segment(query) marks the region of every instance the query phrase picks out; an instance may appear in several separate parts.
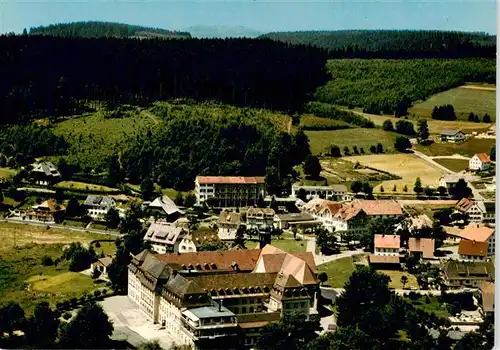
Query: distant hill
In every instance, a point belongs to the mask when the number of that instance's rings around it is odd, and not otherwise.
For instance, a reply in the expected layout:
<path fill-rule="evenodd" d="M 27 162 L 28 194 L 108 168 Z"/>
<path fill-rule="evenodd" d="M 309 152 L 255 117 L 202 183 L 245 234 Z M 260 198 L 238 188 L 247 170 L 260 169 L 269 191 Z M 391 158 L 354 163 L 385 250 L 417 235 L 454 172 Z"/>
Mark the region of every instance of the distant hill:
<path fill-rule="evenodd" d="M 194 38 L 238 38 L 242 37 L 251 38 L 256 38 L 264 33 L 260 32 L 240 26 L 201 26 L 193 26 L 186 29 Z"/>
<path fill-rule="evenodd" d="M 424 52 L 444 50 L 451 50 L 456 47 L 464 47 L 469 45 L 492 47 L 496 46 L 496 36 L 483 33 L 440 31 L 395 30 L 394 30 L 341 30 L 337 31 L 308 31 L 286 32 L 274 32 L 265 34 L 260 37 L 296 44 L 308 44 L 330 50 L 345 50 L 375 52 L 386 51 L 401 51 Z"/>
<path fill-rule="evenodd" d="M 174 38 L 191 38 L 190 32 L 176 31 L 118 23 L 91 21 L 83 22 L 61 23 L 52 25 L 30 28 L 29 35 L 47 35 L 67 37 L 113 37 L 148 38 L 163 38 L 167 39 Z"/>

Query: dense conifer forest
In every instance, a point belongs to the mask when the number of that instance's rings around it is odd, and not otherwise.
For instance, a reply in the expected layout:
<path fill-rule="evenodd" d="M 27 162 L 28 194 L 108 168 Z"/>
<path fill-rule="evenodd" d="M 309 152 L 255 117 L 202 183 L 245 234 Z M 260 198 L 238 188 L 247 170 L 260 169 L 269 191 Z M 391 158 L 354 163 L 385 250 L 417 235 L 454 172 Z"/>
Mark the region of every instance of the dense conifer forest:
<path fill-rule="evenodd" d="M 108 37 L 138 37 L 145 38 L 149 37 L 168 38 L 191 38 L 190 33 L 186 32 L 174 31 L 163 29 L 139 26 L 119 23 L 92 21 L 83 22 L 61 23 L 46 26 L 32 27 L 27 34 L 33 35 L 43 35 L 69 37 L 83 37 L 87 38 Z"/>
<path fill-rule="evenodd" d="M 464 57 L 489 57 L 494 58 L 496 53 L 496 36 L 480 33 L 440 31 L 390 30 L 340 30 L 338 31 L 313 31 L 277 32 L 265 34 L 261 37 L 289 43 L 311 45 L 330 50 L 332 57 L 357 57 L 361 58 L 372 57 L 386 58 L 447 57 L 451 58 Z"/>
<path fill-rule="evenodd" d="M 36 117 L 74 114 L 79 108 L 79 100 L 103 100 L 111 104 L 122 103 L 138 104 L 178 97 L 193 98 L 197 100 L 212 99 L 239 106 L 261 107 L 285 111 L 298 110 L 309 99 L 316 88 L 327 81 L 325 68 L 326 51 L 306 46 L 296 46 L 265 39 L 233 39 L 145 40 L 105 38 L 68 38 L 28 35 L 28 36 L 0 36 L 0 71 L 2 78 L 0 85 L 0 116 L 3 124 Z"/>

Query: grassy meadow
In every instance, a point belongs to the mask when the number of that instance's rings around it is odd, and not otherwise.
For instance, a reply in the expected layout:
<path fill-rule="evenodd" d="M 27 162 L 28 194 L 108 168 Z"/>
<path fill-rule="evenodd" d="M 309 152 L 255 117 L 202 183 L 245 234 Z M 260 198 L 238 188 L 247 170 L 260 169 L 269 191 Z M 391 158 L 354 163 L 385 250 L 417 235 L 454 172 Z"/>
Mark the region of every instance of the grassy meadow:
<path fill-rule="evenodd" d="M 434 161 L 454 172 L 459 172 L 463 170 L 468 169 L 469 163 L 469 161 L 464 159 L 444 158 L 436 158 L 438 159 L 434 159 Z"/>
<path fill-rule="evenodd" d="M 463 155 L 471 158 L 474 154 L 483 152 L 488 154 L 493 146 L 495 146 L 495 139 L 483 139 L 473 138 L 461 143 L 434 143 L 430 145 L 417 145 L 413 148 L 423 153 L 430 156 L 449 156 L 454 154 L 458 154 Z"/>
<path fill-rule="evenodd" d="M 345 284 L 355 269 L 355 266 L 352 257 L 346 257 L 344 258 L 338 259 L 325 264 L 320 265 L 317 267 L 318 273 L 325 272 L 328 277 L 328 281 L 326 282 L 330 287 L 337 288 L 343 288 Z"/>

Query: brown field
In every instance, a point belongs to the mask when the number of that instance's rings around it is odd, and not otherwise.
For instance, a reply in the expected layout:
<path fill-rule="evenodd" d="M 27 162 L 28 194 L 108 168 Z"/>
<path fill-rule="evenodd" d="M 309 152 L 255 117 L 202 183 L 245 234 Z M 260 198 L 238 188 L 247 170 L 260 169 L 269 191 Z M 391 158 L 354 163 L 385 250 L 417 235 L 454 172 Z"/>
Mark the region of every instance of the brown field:
<path fill-rule="evenodd" d="M 426 146 L 420 145 L 415 146 L 416 150 L 430 156 L 449 156 L 455 154 L 460 154 L 466 156 L 471 157 L 475 154 L 484 152 L 489 154 L 490 150 L 495 144 L 495 139 L 483 139 L 473 138 L 461 143 L 434 143 L 430 145 Z"/>
<path fill-rule="evenodd" d="M 420 177 L 423 186 L 432 186 L 437 187 L 438 180 L 443 173 L 440 169 L 434 167 L 420 158 L 412 154 L 383 154 L 379 155 L 370 155 L 346 157 L 344 158 L 353 162 L 357 161 L 361 164 L 392 173 L 403 178 L 399 180 L 393 180 L 383 181 L 381 185 L 384 187 L 385 192 L 393 193 L 392 190 L 395 184 L 397 187 L 397 193 L 402 193 L 404 184 L 408 186 L 408 193 L 413 193 L 413 187 L 417 176 Z M 375 193 L 380 190 L 380 185 L 374 188 Z"/>

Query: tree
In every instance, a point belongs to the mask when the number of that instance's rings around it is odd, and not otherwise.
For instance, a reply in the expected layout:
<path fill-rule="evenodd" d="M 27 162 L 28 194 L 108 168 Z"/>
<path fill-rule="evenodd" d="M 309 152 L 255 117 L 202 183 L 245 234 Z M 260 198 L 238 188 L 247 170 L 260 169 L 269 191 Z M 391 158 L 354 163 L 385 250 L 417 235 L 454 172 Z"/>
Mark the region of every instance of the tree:
<path fill-rule="evenodd" d="M 313 178 L 318 178 L 322 169 L 321 165 L 317 156 L 308 155 L 304 163 L 303 169 L 305 174 L 309 175 Z"/>
<path fill-rule="evenodd" d="M 468 121 L 470 122 L 474 122 L 474 113 L 472 112 L 470 112 L 468 116 Z"/>
<path fill-rule="evenodd" d="M 330 254 L 337 251 L 338 249 L 337 237 L 331 232 L 323 228 L 321 228 L 317 230 L 316 235 L 316 243 L 320 250 L 323 254 Z"/>
<path fill-rule="evenodd" d="M 126 211 L 125 216 L 120 222 L 120 232 L 123 233 L 131 233 L 129 232 L 140 233 L 142 230 L 142 225 L 141 221 L 143 214 L 141 206 L 138 202 L 134 201 L 130 205 L 129 209 Z"/>
<path fill-rule="evenodd" d="M 184 198 L 181 191 L 177 191 L 176 196 L 174 200 L 174 203 L 178 206 L 183 206 L 184 204 Z"/>
<path fill-rule="evenodd" d="M 58 313 L 52 310 L 47 302 L 38 302 L 36 305 L 32 316 L 27 320 L 26 335 L 27 343 L 34 348 L 45 349 L 55 348 L 55 344 L 59 324 L 58 317 Z"/>
<path fill-rule="evenodd" d="M 400 152 L 405 152 L 408 150 L 406 149 L 411 149 L 412 147 L 411 143 L 409 139 L 403 136 L 397 136 L 396 139 L 394 146 L 394 148 Z"/>
<path fill-rule="evenodd" d="M 109 228 L 114 229 L 116 229 L 118 226 L 120 222 L 120 218 L 119 215 L 118 210 L 112 207 L 111 207 L 106 214 L 105 219 Z"/>
<path fill-rule="evenodd" d="M 386 131 L 394 131 L 394 127 L 392 121 L 388 119 L 383 122 L 383 130 Z"/>
<path fill-rule="evenodd" d="M 305 202 L 307 199 L 307 191 L 306 193 L 305 189 L 301 188 L 297 191 L 296 197 L 300 199 Z"/>
<path fill-rule="evenodd" d="M 365 151 L 363 147 L 360 148 L 360 153 L 363 154 L 365 154 Z"/>
<path fill-rule="evenodd" d="M 331 147 L 330 145 L 330 155 L 338 158 L 342 156 L 341 152 L 340 147 L 336 145 L 332 145 Z"/>
<path fill-rule="evenodd" d="M 94 302 L 88 302 L 82 307 L 72 321 L 61 328 L 60 343 L 61 348 L 74 349 L 96 349 L 109 348 L 110 338 L 113 332 L 113 327 L 102 307 Z"/>
<path fill-rule="evenodd" d="M 414 187 L 413 189 L 416 194 L 417 192 L 417 195 L 423 192 L 422 184 L 420 179 L 421 178 L 417 177 L 415 182 Z"/>
<path fill-rule="evenodd" d="M 196 202 L 196 197 L 193 193 L 189 193 L 184 199 L 184 206 L 190 208 L 194 206 Z"/>
<path fill-rule="evenodd" d="M 424 141 L 428 139 L 429 135 L 429 130 L 427 120 L 423 119 L 419 120 L 417 125 L 418 131 L 418 137 L 421 138 L 419 139 Z"/>
<path fill-rule="evenodd" d="M 108 164 L 108 176 L 109 180 L 115 183 L 121 181 L 122 177 L 122 173 L 121 166 L 119 160 L 119 158 L 117 154 L 113 154 L 110 158 Z"/>
<path fill-rule="evenodd" d="M 285 313 L 281 320 L 277 323 L 270 323 L 264 327 L 260 333 L 260 335 L 256 340 L 256 349 L 263 350 L 285 349 L 292 350 L 302 349 L 304 346 L 317 337 L 316 331 L 317 332 L 321 330 L 320 319 L 318 315 L 311 315 L 308 320 L 306 316 L 300 313 L 287 314 Z"/>
<path fill-rule="evenodd" d="M 353 146 L 353 150 L 354 154 L 359 154 L 359 151 L 357 146 L 355 146 L 357 145 Z"/>
<path fill-rule="evenodd" d="M 437 189 L 438 192 L 441 197 L 443 197 L 447 195 L 447 191 L 446 187 L 442 186 L 439 186 Z"/>
<path fill-rule="evenodd" d="M 139 345 L 138 350 L 163 350 L 159 343 L 159 341 L 155 339 L 150 341 L 144 342 Z"/>
<path fill-rule="evenodd" d="M 408 186 L 405 184 L 403 187 L 403 192 L 408 192 Z"/>
<path fill-rule="evenodd" d="M 265 202 L 263 197 L 262 194 L 259 194 L 257 201 L 257 207 L 262 208 L 266 207 L 265 206 Z"/>
<path fill-rule="evenodd" d="M 393 192 L 397 192 L 397 186 L 395 183 L 392 190 Z"/>
<path fill-rule="evenodd" d="M 352 192 L 356 194 L 357 193 L 361 192 L 363 189 L 363 183 L 361 181 L 357 180 L 353 182 L 352 182 L 350 187 Z"/>
<path fill-rule="evenodd" d="M 246 241 L 245 236 L 245 227 L 243 226 L 239 226 L 236 232 L 236 233 L 233 245 L 236 246 L 246 247 L 245 246 Z"/>
<path fill-rule="evenodd" d="M 68 202 L 66 209 L 66 216 L 70 217 L 74 217 L 80 215 L 81 213 L 81 207 L 78 201 L 75 197 L 71 197 Z"/>
<path fill-rule="evenodd" d="M 380 191 L 382 194 L 385 190 L 383 186 L 381 184 L 379 191 L 380 189 Z"/>
<path fill-rule="evenodd" d="M 130 254 L 122 244 L 118 241 L 117 249 L 112 261 L 110 265 L 107 269 L 107 273 L 112 285 L 113 290 L 118 293 L 124 294 L 127 292 L 128 280 L 128 266 L 130 263 L 132 258 L 131 258 Z"/>
<path fill-rule="evenodd" d="M 327 276 L 326 272 L 322 272 L 318 274 L 318 279 L 320 280 L 321 284 L 324 284 L 328 279 L 328 274 Z"/>
<path fill-rule="evenodd" d="M 344 154 L 344 155 L 348 156 L 350 155 L 350 151 L 348 146 L 344 146 L 343 150 Z"/>
<path fill-rule="evenodd" d="M 0 308 L 0 334 L 6 333 L 10 336 L 14 330 L 22 330 L 26 324 L 26 320 L 25 316 L 24 311 L 18 303 L 12 301 L 8 301 L 4 306 Z"/>
<path fill-rule="evenodd" d="M 496 148 L 494 145 L 490 150 L 490 160 L 492 161 L 496 161 Z"/>
<path fill-rule="evenodd" d="M 377 147 L 377 153 L 383 153 L 384 151 L 383 145 L 380 143 L 378 143 L 376 147 Z"/>
<path fill-rule="evenodd" d="M 403 287 L 404 290 L 405 288 L 405 286 L 408 281 L 408 277 L 406 275 L 402 275 L 404 276 L 401 276 L 400 282 L 402 283 Z"/>
<path fill-rule="evenodd" d="M 486 113 L 483 117 L 483 122 L 486 123 L 491 123 L 491 116 L 490 118 L 489 114 Z"/>
<path fill-rule="evenodd" d="M 219 239 L 207 239 L 204 241 L 198 247 L 198 251 L 214 251 L 225 250 L 226 248 L 226 244 L 225 246 L 224 242 Z"/>
<path fill-rule="evenodd" d="M 279 207 L 277 202 L 275 196 L 272 196 L 270 204 L 270 208 L 274 210 L 276 214 L 278 211 Z"/>
<path fill-rule="evenodd" d="M 451 195 L 452 195 L 454 199 L 459 200 L 463 198 L 471 198 L 472 196 L 472 190 L 464 179 L 459 179 L 455 186 L 451 187 L 449 191 Z"/>
<path fill-rule="evenodd" d="M 405 120 L 398 120 L 396 123 L 395 127 L 395 131 L 400 134 L 411 136 L 416 134 L 414 128 L 413 123 L 409 121 Z"/>
<path fill-rule="evenodd" d="M 142 181 L 140 187 L 141 191 L 141 195 L 144 200 L 151 200 L 154 194 L 154 186 L 153 182 L 150 177 L 145 177 Z"/>
<path fill-rule="evenodd" d="M 428 186 L 427 185 L 424 189 L 424 191 L 425 195 L 429 197 L 434 195 L 434 189 Z"/>
<path fill-rule="evenodd" d="M 370 148 L 370 152 L 375 154 L 376 152 L 377 154 L 377 150 L 375 145 L 371 145 Z"/>

